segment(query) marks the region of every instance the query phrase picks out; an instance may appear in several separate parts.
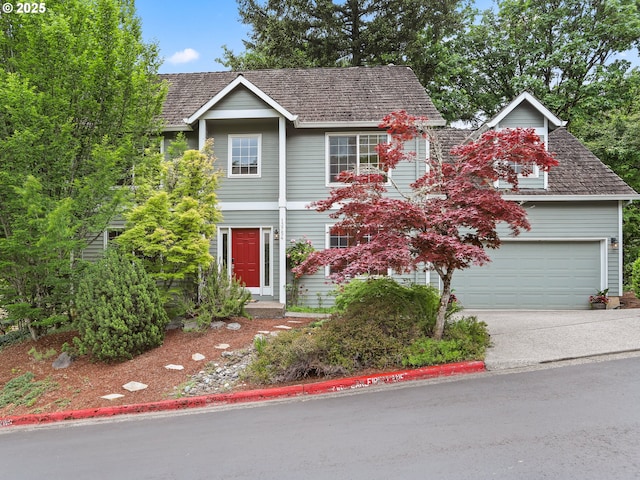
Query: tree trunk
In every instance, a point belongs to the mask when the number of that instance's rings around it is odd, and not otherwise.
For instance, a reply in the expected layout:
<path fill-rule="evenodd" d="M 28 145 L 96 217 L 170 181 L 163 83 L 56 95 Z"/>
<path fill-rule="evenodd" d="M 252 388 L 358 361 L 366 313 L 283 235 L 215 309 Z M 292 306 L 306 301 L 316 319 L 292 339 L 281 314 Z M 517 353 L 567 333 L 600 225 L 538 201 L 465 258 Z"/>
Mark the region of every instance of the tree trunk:
<path fill-rule="evenodd" d="M 442 339 L 448 306 L 451 293 L 451 275 L 447 274 L 441 277 L 443 284 L 443 288 L 441 296 L 433 334 L 433 338 L 437 340 Z"/>

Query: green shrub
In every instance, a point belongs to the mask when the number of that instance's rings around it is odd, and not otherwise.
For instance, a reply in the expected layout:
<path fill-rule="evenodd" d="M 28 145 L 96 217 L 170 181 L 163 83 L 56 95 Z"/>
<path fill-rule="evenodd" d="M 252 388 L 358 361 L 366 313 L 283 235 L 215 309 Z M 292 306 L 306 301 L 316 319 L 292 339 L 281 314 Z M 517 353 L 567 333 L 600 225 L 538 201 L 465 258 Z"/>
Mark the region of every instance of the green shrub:
<path fill-rule="evenodd" d="M 423 337 L 416 340 L 404 350 L 403 365 L 416 367 L 456 362 L 466 360 L 483 360 L 486 349 L 490 343 L 490 339 L 487 329 L 487 325 L 483 322 L 479 322 L 476 317 L 466 317 L 457 321 L 446 324 L 443 339 L 439 341 L 427 337 Z"/>
<path fill-rule="evenodd" d="M 632 271 L 632 280 L 631 278 L 632 285 L 632 289 L 636 296 L 636 297 L 640 298 L 640 257 L 633 262 Z"/>
<path fill-rule="evenodd" d="M 438 293 L 433 288 L 422 286 L 403 286 L 389 279 L 383 278 L 352 282 L 338 295 L 337 304 L 340 312 L 314 327 L 282 333 L 276 337 L 260 341 L 256 348 L 256 360 L 245 370 L 248 380 L 260 383 L 274 383 L 295 381 L 306 377 L 348 374 L 367 369 L 380 369 L 404 366 L 419 366 L 482 358 L 489 341 L 486 325 L 472 317 L 445 324 L 445 340 L 437 341 L 427 337 L 432 331 L 439 299 Z"/>
<path fill-rule="evenodd" d="M 240 316 L 249 317 L 244 308 L 252 297 L 251 293 L 245 289 L 243 284 L 229 274 L 226 268 L 218 268 L 216 261 L 212 263 L 203 273 L 199 302 L 195 299 L 188 299 L 183 302 L 187 316 L 195 317 L 197 323 L 200 329 L 207 328 L 213 319 L 223 319 Z"/>
<path fill-rule="evenodd" d="M 155 283 L 145 271 L 139 260 L 127 258 L 114 248 L 110 248 L 103 259 L 88 267 L 78 286 L 75 302 L 77 312 L 76 326 L 80 336 L 73 339 L 78 354 L 90 353 L 94 359 L 107 362 L 125 360 L 163 344 L 165 328 L 169 321 Z"/>
<path fill-rule="evenodd" d="M 336 308 L 341 315 L 348 318 L 367 316 L 375 324 L 385 325 L 390 322 L 399 324 L 403 330 L 407 328 L 412 329 L 416 327 L 425 335 L 430 335 L 434 327 L 440 297 L 438 292 L 435 288 L 424 285 L 415 285 L 405 286 L 388 277 L 383 277 L 364 280 L 353 280 L 342 288 L 336 297 Z"/>

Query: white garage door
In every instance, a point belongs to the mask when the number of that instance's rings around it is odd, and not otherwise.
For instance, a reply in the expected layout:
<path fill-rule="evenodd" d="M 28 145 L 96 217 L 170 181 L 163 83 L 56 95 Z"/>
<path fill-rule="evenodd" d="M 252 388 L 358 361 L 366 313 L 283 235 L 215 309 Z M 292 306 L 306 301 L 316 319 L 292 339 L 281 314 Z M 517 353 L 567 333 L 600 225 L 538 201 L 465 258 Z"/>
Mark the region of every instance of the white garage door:
<path fill-rule="evenodd" d="M 454 273 L 452 283 L 455 294 L 465 308 L 530 309 L 565 309 L 588 308 L 588 297 L 600 288 L 602 267 L 600 242 L 532 242 L 516 241 L 503 243 L 499 250 L 488 252 L 492 258 L 491 264 Z"/>

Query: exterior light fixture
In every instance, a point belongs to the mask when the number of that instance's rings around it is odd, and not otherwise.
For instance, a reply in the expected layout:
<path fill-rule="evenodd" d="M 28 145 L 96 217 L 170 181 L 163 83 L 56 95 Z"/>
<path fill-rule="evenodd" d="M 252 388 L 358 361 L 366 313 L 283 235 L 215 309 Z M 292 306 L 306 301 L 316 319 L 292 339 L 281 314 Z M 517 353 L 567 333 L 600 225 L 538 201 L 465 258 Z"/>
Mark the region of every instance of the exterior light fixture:
<path fill-rule="evenodd" d="M 611 237 L 610 242 L 611 248 L 616 249 L 618 249 L 619 245 L 618 239 L 615 237 Z"/>
<path fill-rule="evenodd" d="M 276 229 L 274 231 L 274 240 L 279 240 L 279 231 L 280 230 Z"/>

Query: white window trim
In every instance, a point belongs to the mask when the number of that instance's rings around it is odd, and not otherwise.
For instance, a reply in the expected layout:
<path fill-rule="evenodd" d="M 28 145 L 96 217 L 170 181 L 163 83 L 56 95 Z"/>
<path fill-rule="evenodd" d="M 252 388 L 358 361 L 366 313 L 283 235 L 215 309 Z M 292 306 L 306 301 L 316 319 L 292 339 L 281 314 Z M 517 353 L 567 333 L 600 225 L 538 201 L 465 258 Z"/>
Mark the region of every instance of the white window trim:
<path fill-rule="evenodd" d="M 104 230 L 103 235 L 103 250 L 106 250 L 110 242 L 109 241 L 109 232 L 115 231 L 119 232 L 118 236 L 123 233 L 125 229 L 124 226 L 109 226 Z"/>
<path fill-rule="evenodd" d="M 262 134 L 228 134 L 228 163 L 227 178 L 261 178 L 262 154 Z M 232 173 L 233 161 L 233 151 L 232 144 L 234 138 L 257 138 L 258 142 L 258 147 L 257 174 L 236 174 Z"/>
<path fill-rule="evenodd" d="M 330 187 L 334 187 L 343 184 L 340 182 L 332 182 L 331 179 L 330 150 L 330 137 L 356 136 L 357 138 L 356 146 L 357 150 L 356 157 L 358 170 L 360 165 L 359 160 L 359 152 L 360 144 L 359 139 L 360 135 L 386 135 L 387 139 L 387 144 L 390 140 L 389 135 L 384 132 L 378 131 L 379 132 L 371 131 L 359 131 L 357 132 L 329 132 L 325 133 L 325 186 Z M 392 176 L 392 169 L 387 174 L 390 179 Z M 388 185 L 392 182 L 389 181 L 385 183 Z"/>
<path fill-rule="evenodd" d="M 331 249 L 331 228 L 335 225 L 331 224 L 325 224 L 325 249 Z M 359 279 L 364 279 L 373 277 L 377 277 L 382 276 L 377 274 L 362 274 L 355 277 Z M 327 280 L 330 277 L 331 273 L 329 264 L 324 267 L 324 275 Z M 393 273 L 391 269 L 387 269 L 387 276 L 392 276 Z"/>

